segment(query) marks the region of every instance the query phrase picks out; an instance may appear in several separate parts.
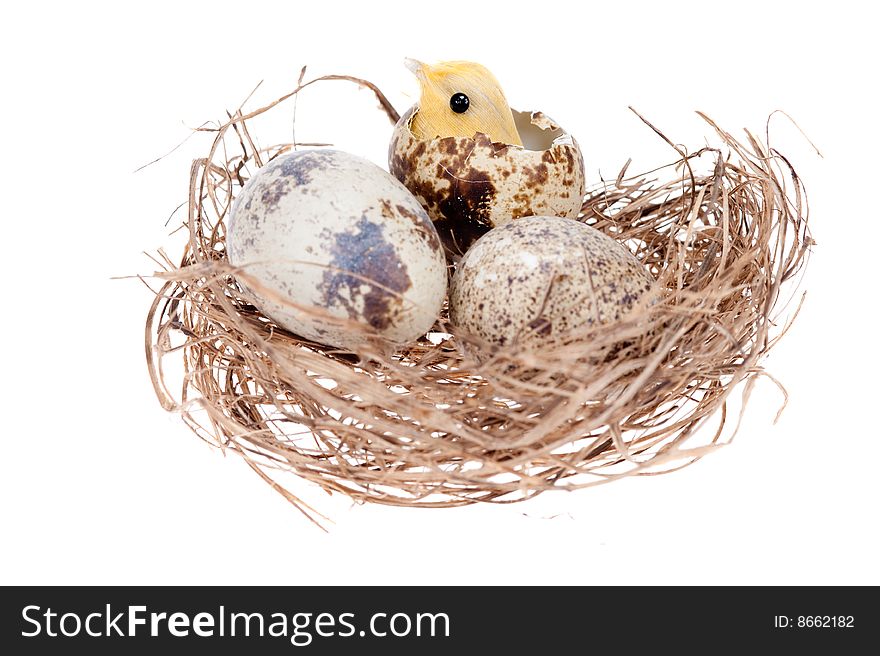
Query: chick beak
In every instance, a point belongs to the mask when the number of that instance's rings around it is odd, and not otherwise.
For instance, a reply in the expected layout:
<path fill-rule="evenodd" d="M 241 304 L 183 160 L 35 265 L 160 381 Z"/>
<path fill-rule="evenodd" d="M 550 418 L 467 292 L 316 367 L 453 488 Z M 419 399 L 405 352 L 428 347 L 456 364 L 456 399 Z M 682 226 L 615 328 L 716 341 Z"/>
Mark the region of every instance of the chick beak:
<path fill-rule="evenodd" d="M 426 77 L 426 73 L 427 65 L 418 60 L 410 58 L 404 58 L 404 64 L 407 69 L 411 71 L 416 77 L 422 80 Z"/>

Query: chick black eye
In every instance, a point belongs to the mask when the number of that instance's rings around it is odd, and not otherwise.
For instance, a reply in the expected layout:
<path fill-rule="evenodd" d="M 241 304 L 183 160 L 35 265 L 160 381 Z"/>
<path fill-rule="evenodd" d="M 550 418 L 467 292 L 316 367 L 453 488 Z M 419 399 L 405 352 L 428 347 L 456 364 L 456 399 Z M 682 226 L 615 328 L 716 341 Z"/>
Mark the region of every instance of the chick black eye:
<path fill-rule="evenodd" d="M 451 96 L 450 101 L 450 108 L 456 113 L 463 113 L 467 111 L 469 106 L 469 99 L 467 95 L 459 92 Z"/>

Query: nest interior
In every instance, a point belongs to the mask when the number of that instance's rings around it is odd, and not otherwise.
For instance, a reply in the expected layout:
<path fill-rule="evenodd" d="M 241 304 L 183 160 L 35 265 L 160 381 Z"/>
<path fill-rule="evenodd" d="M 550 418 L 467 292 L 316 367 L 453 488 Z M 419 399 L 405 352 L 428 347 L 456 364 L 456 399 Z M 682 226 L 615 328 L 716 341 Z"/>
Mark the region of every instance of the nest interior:
<path fill-rule="evenodd" d="M 760 363 L 796 316 L 796 308 L 783 323 L 777 318 L 791 280 L 796 284 L 812 245 L 807 224 L 808 209 L 803 185 L 786 158 L 748 131 L 741 142 L 700 113 L 718 144 L 688 154 L 645 121 L 677 153 L 669 165 L 644 174 L 630 176 L 627 163 L 616 179 L 588 188 L 579 219 L 625 244 L 658 280 L 658 301 L 616 323 L 558 336 L 542 344 L 493 348 L 455 330 L 444 311 L 430 333 L 395 351 L 366 340 L 363 353 L 345 353 L 303 339 L 276 326 L 262 314 L 239 282 L 248 274 L 229 265 L 225 255 L 225 222 L 237 192 L 260 165 L 303 144 L 254 145 L 252 121 L 269 111 L 284 111 L 286 101 L 314 82 L 348 81 L 370 90 L 393 123 L 399 115 L 372 83 L 343 75 L 301 81 L 292 92 L 258 110 L 233 113 L 225 123 L 199 129 L 214 133 L 209 153 L 192 164 L 186 220 L 187 243 L 179 259 L 158 253 L 160 287 L 150 308 L 146 328 L 146 357 L 157 395 L 164 408 L 178 413 L 202 439 L 239 455 L 263 478 L 318 524 L 323 516 L 279 482 L 276 472 L 285 471 L 358 501 L 407 506 L 440 507 L 473 503 L 521 501 L 547 490 L 583 488 L 628 476 L 669 472 L 691 463 L 730 440 L 728 404 L 731 392 L 741 385 L 746 399 L 756 376 L 766 375 Z"/>

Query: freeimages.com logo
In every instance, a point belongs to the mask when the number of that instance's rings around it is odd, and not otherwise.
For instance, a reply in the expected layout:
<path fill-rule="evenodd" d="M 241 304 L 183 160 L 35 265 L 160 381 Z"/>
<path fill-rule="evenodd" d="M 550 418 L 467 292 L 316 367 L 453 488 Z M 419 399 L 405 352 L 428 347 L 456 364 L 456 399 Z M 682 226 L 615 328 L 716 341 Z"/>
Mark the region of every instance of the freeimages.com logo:
<path fill-rule="evenodd" d="M 446 613 L 393 613 L 377 612 L 372 614 L 364 627 L 358 629 L 355 613 L 300 612 L 296 613 L 229 612 L 223 605 L 214 612 L 152 612 L 144 605 L 131 605 L 117 612 L 107 603 L 103 609 L 82 615 L 75 612 L 60 613 L 37 605 L 27 605 L 22 610 L 23 627 L 20 636 L 27 638 L 123 637 L 140 638 L 169 636 L 175 638 L 256 637 L 287 638 L 293 646 L 307 646 L 317 637 L 325 638 L 372 637 L 408 637 L 441 638 L 450 636 L 450 619 Z"/>

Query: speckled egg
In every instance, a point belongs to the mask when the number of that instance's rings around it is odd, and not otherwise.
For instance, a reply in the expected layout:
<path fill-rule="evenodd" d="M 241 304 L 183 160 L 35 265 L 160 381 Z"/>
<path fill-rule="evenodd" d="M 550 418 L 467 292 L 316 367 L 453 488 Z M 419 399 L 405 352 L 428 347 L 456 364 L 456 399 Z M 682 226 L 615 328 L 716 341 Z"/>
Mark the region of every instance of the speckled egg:
<path fill-rule="evenodd" d="M 530 215 L 549 215 L 575 218 L 580 211 L 585 191 L 584 163 L 579 146 L 573 137 L 542 113 L 512 111 L 524 147 L 494 142 L 479 132 L 473 138 L 447 137 L 425 140 L 417 138 L 409 127 L 418 109 L 417 105 L 402 116 L 395 127 L 389 149 L 389 169 L 420 201 L 436 226 L 451 259 L 457 259 L 482 234 L 511 220 Z"/>
<path fill-rule="evenodd" d="M 450 296 L 450 316 L 455 325 L 490 342 L 500 345 L 526 341 L 533 343 L 586 326 L 613 322 L 629 312 L 654 287 L 654 280 L 640 262 L 620 243 L 583 223 L 565 217 L 533 216 L 508 223 L 492 230 L 479 239 L 461 260 L 451 283 Z"/>
<path fill-rule="evenodd" d="M 307 150 L 284 155 L 263 167 L 248 181 L 236 199 L 228 225 L 227 242 L 229 262 L 242 270 L 239 278 L 259 301 L 261 310 L 283 328 L 319 343 L 356 350 L 365 340 L 364 331 L 398 343 L 413 340 L 430 329 L 438 315 L 446 292 L 446 263 L 437 232 L 422 207 L 400 182 L 364 158 L 333 150 Z"/>

